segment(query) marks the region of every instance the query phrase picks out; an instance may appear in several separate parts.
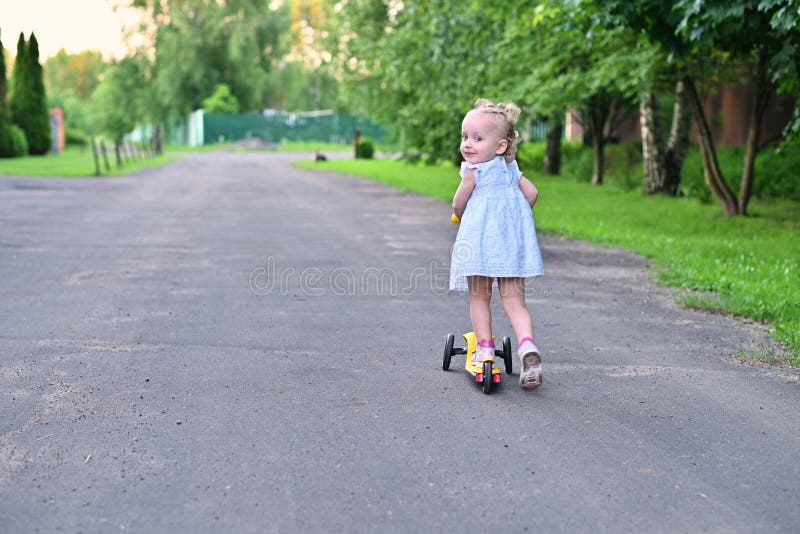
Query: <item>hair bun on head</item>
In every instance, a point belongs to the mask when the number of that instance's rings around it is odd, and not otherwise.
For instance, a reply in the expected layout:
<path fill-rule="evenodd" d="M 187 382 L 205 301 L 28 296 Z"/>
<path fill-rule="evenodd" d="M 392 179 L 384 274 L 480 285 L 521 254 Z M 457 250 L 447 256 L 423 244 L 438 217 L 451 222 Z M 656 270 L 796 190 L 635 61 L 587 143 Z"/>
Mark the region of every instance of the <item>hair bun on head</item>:
<path fill-rule="evenodd" d="M 482 98 L 475 101 L 473 108 L 475 110 L 484 110 L 489 112 L 502 114 L 511 126 L 516 125 L 519 119 L 521 112 L 520 108 L 515 104 L 511 102 L 506 102 L 496 103 L 486 98 Z"/>
<path fill-rule="evenodd" d="M 514 125 L 518 122 L 521 112 L 520 108 L 516 104 L 508 102 L 510 103 L 501 103 L 497 106 L 502 109 L 505 116 L 510 123 Z"/>

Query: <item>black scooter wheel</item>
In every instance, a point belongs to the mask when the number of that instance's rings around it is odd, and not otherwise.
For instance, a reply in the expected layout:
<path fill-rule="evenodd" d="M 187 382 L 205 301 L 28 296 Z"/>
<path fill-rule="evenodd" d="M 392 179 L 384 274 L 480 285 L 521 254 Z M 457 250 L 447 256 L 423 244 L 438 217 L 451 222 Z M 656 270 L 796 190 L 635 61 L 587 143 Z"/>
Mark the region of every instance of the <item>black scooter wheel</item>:
<path fill-rule="evenodd" d="M 513 364 L 513 358 L 512 347 L 510 338 L 507 335 L 503 340 L 503 356 L 505 368 L 507 374 L 512 374 Z"/>
<path fill-rule="evenodd" d="M 453 351 L 455 336 L 453 333 L 449 333 L 446 338 L 445 346 L 443 354 L 443 359 L 442 368 L 444 371 L 448 371 L 451 363 L 451 358 Z"/>
<path fill-rule="evenodd" d="M 491 361 L 485 361 L 483 367 L 483 375 L 484 373 L 483 382 L 483 391 L 485 394 L 489 394 L 491 390 L 493 383 L 493 365 Z"/>

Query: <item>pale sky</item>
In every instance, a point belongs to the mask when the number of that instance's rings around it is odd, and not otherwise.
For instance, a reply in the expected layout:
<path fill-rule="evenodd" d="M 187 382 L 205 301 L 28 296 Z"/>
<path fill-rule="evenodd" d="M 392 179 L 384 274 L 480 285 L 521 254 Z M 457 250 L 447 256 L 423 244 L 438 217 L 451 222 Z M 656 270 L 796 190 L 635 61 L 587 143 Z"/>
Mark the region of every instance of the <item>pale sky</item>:
<path fill-rule="evenodd" d="M 122 30 L 126 22 L 123 16 L 113 12 L 113 0 L 0 0 L 0 37 L 4 46 L 12 56 L 16 54 L 16 46 L 20 32 L 24 33 L 27 40 L 32 30 L 35 34 L 39 45 L 41 61 L 56 54 L 62 47 L 72 53 L 79 52 L 87 49 L 100 50 L 105 57 L 113 56 L 120 57 L 125 55 Z"/>

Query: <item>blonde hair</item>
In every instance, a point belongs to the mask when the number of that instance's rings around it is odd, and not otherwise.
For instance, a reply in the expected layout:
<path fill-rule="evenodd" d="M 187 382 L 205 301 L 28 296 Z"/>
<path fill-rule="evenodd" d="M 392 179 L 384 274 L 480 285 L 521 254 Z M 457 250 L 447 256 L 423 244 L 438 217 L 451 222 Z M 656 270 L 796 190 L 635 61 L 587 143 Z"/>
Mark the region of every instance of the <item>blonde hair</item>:
<path fill-rule="evenodd" d="M 503 135 L 507 142 L 507 146 L 506 151 L 502 154 L 508 163 L 514 161 L 516 155 L 519 138 L 519 133 L 516 129 L 516 125 L 519 119 L 521 111 L 517 105 L 511 102 L 507 102 L 495 103 L 490 100 L 482 98 L 475 102 L 471 112 L 476 112 L 493 114 L 500 120 L 496 121 L 503 131 Z"/>

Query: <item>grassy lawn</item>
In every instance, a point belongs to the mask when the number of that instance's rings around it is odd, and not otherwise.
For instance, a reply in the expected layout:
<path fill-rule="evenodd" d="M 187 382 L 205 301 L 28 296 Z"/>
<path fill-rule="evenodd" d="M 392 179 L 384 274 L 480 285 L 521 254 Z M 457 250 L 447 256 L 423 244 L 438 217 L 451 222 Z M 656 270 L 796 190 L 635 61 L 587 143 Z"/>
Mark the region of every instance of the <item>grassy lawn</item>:
<path fill-rule="evenodd" d="M 95 176 L 95 165 L 91 149 L 87 148 L 68 148 L 58 155 L 49 154 L 42 156 L 30 156 L 19 158 L 0 158 L 0 174 L 50 177 L 88 177 Z M 162 165 L 176 159 L 177 155 L 169 153 L 156 157 L 148 157 L 127 162 L 121 167 L 117 168 L 114 152 L 108 154 L 108 160 L 111 170 L 106 169 L 102 156 L 100 162 L 102 176 L 113 176 L 131 173 L 143 169 Z"/>
<path fill-rule="evenodd" d="M 318 150 L 322 153 L 331 152 L 352 152 L 354 147 L 350 144 L 335 144 L 311 141 L 305 142 L 290 141 L 284 140 L 278 145 L 278 150 L 282 152 L 301 152 L 312 153 L 316 150 Z"/>
<path fill-rule="evenodd" d="M 60 155 L 31 156 L 20 158 L 0 158 L 0 174 L 47 177 L 93 177 L 96 173 L 93 155 L 89 148 L 68 147 Z M 232 142 L 194 147 L 169 145 L 164 148 L 164 155 L 157 157 L 148 157 L 125 162 L 121 168 L 117 167 L 114 152 L 108 152 L 109 171 L 100 157 L 101 176 L 115 176 L 133 173 L 139 170 L 163 165 L 181 157 L 181 153 L 190 152 L 209 152 L 217 150 L 232 150 Z M 346 145 L 317 142 L 299 142 L 283 141 L 274 149 L 281 152 L 302 152 L 312 154 L 316 148 L 323 153 L 346 152 L 353 150 L 351 145 Z M 237 150 L 248 151 L 243 148 Z"/>
<path fill-rule="evenodd" d="M 791 347 L 784 360 L 791 365 L 800 366 L 800 242 L 800 204 L 793 202 L 751 202 L 751 217 L 725 218 L 716 202 L 706 204 L 690 199 L 643 196 L 638 190 L 627 191 L 614 186 L 594 187 L 569 178 L 549 176 L 526 172 L 540 190 L 540 198 L 535 210 L 538 230 L 591 241 L 598 244 L 628 249 L 647 257 L 655 265 L 654 276 L 660 282 L 686 290 L 679 299 L 682 305 L 720 311 L 771 324 L 775 338 Z M 303 161 L 295 164 L 303 168 L 334 171 L 369 178 L 406 190 L 418 192 L 449 203 L 459 181 L 457 170 L 452 164 L 429 166 L 390 160 L 347 160 L 317 163 Z M 763 355 L 753 354 L 754 358 L 763 359 Z"/>

